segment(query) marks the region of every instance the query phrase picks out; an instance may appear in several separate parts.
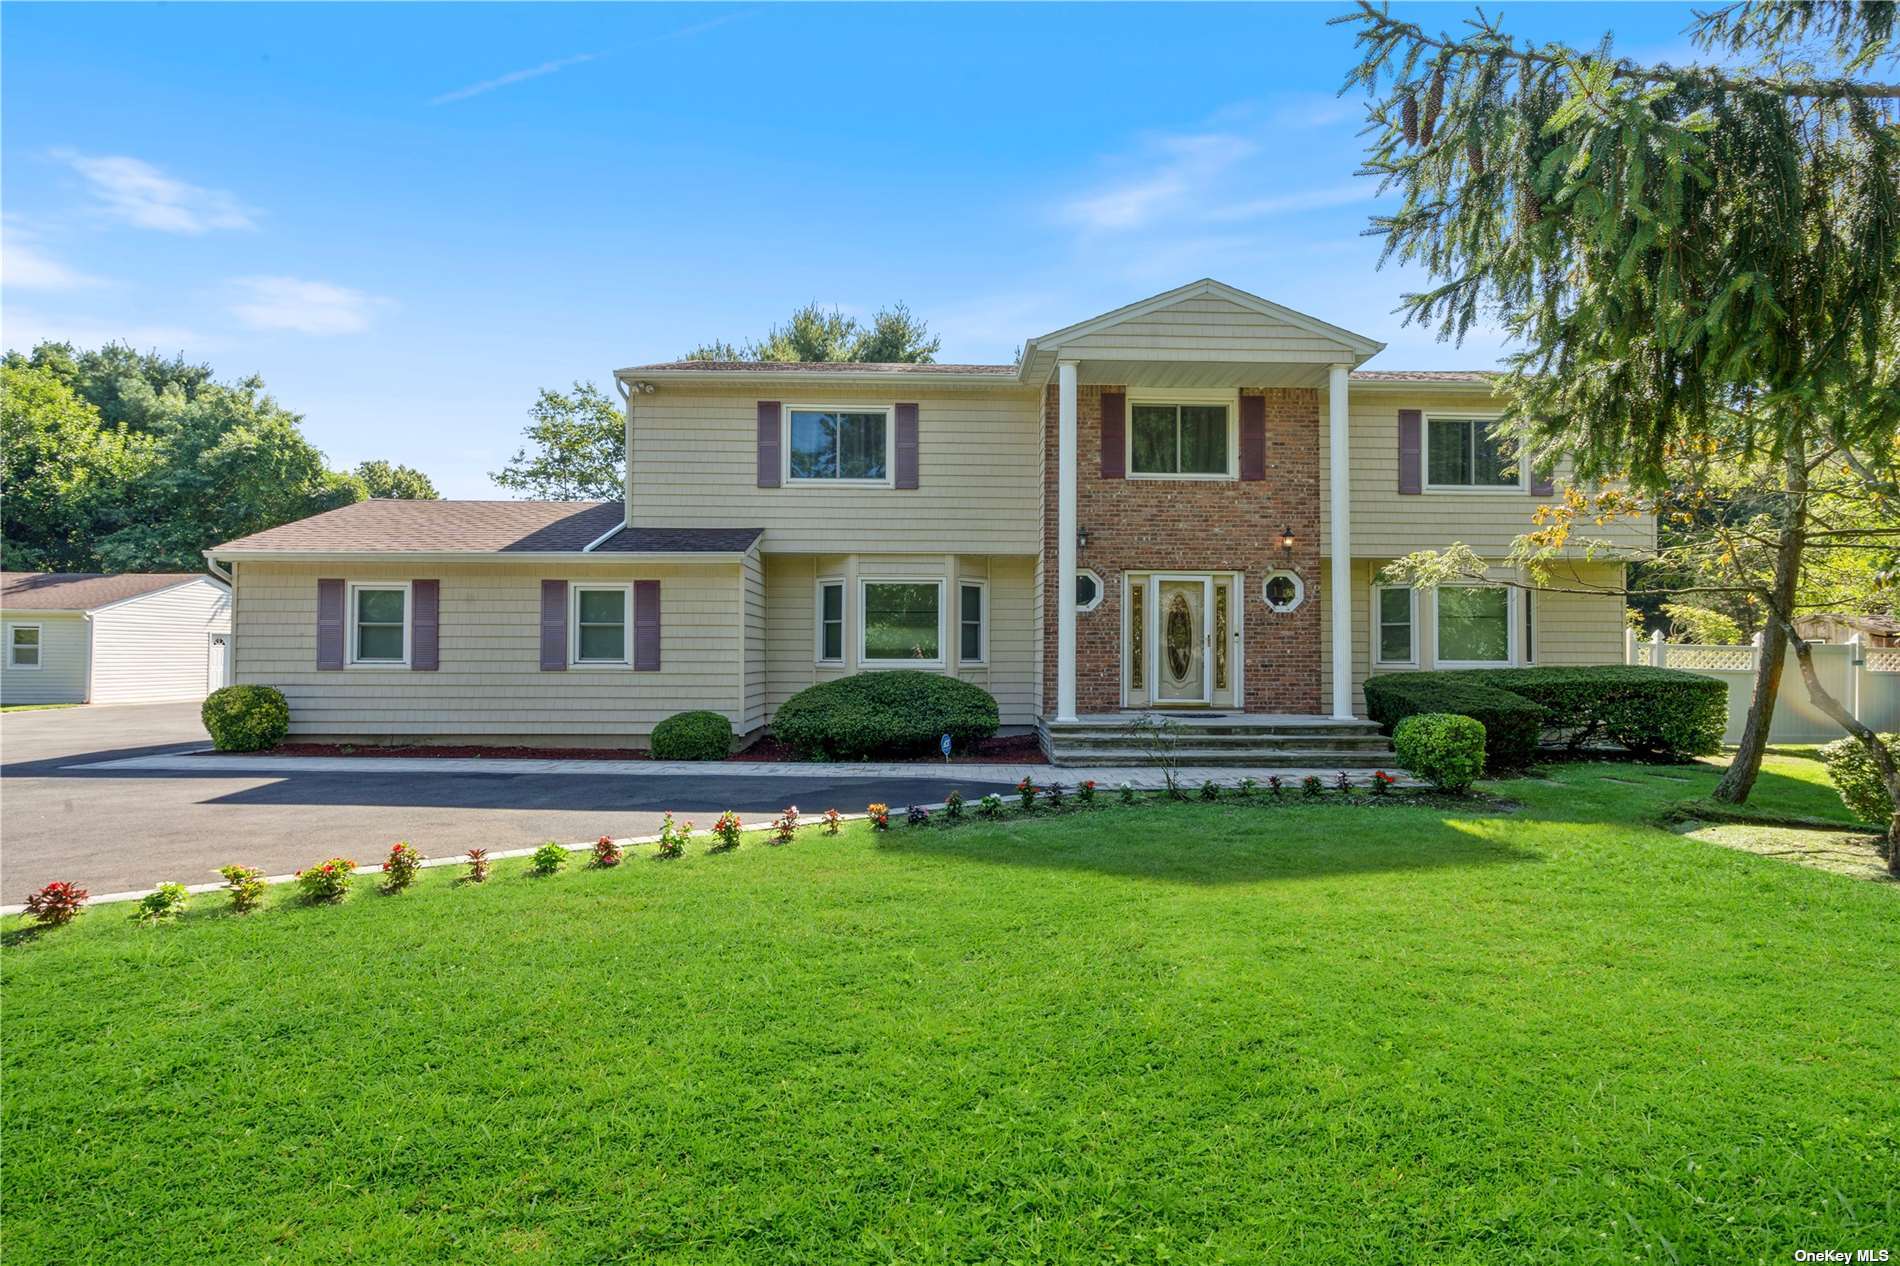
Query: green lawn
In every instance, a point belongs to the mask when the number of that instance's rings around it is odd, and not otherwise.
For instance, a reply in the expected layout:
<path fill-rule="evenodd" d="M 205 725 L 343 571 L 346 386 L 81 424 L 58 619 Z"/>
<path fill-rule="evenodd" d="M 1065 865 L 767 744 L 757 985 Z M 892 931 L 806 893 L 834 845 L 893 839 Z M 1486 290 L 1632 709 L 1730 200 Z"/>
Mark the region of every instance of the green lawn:
<path fill-rule="evenodd" d="M 342 908 L 299 908 L 279 889 L 259 915 L 230 917 L 208 897 L 176 927 L 138 928 L 119 905 L 4 951 L 4 1254 L 8 1261 L 1318 1262 L 1788 1262 L 1797 1248 L 1900 1247 L 1900 886 L 1856 881 L 1685 840 L 1645 823 L 1714 783 L 1710 770 L 1582 764 L 1492 788 L 1516 805 L 1471 807 L 1161 805 L 949 830 L 868 832 L 706 855 L 530 880 L 514 862 L 477 888 L 432 870 L 411 893 L 385 898 L 364 879 Z M 1803 761 L 1775 759 L 1763 779 L 1764 806 L 1838 816 Z"/>
<path fill-rule="evenodd" d="M 54 710 L 74 707 L 82 705 L 66 703 L 58 703 L 54 704 L 24 704 L 0 705 L 0 713 L 5 713 L 44 710 Z"/>

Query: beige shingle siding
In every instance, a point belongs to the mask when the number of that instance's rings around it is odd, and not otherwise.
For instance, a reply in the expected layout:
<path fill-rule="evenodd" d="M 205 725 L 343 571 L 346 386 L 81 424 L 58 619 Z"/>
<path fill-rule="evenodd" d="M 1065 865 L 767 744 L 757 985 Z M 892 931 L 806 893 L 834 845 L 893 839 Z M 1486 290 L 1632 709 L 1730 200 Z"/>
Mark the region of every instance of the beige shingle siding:
<path fill-rule="evenodd" d="M 607 747 L 642 742 L 656 722 L 679 711 L 703 707 L 725 713 L 741 728 L 742 580 L 740 565 L 642 565 L 624 559 L 602 564 L 500 561 L 419 566 L 386 563 L 322 564 L 244 562 L 239 578 L 234 681 L 277 686 L 290 698 L 293 737 L 478 737 L 485 740 L 569 736 Z M 316 581 L 326 576 L 356 581 L 437 578 L 440 582 L 440 670 L 433 672 L 372 668 L 319 671 L 315 668 Z M 540 581 L 545 578 L 618 582 L 657 578 L 662 584 L 662 669 L 656 673 L 613 668 L 538 671 Z"/>
<path fill-rule="evenodd" d="M 86 619 L 82 615 L 23 611 L 7 613 L 0 621 L 0 699 L 0 703 L 12 705 L 85 702 L 88 676 L 89 632 Z M 38 670 L 8 668 L 12 626 L 25 624 L 40 626 L 41 666 Z"/>
<path fill-rule="evenodd" d="M 1040 431 L 1036 392 L 1011 386 L 947 390 L 902 383 L 879 389 L 830 387 L 820 383 L 760 386 L 749 393 L 668 382 L 635 399 L 631 471 L 633 522 L 642 527 L 737 525 L 765 527 L 761 548 L 769 553 L 929 551 L 949 542 L 966 551 L 1029 554 L 1037 548 L 1037 485 Z M 915 490 L 799 484 L 770 489 L 757 488 L 757 400 L 778 398 L 782 403 L 886 408 L 902 400 L 920 405 L 920 487 Z"/>
<path fill-rule="evenodd" d="M 1495 414 L 1501 404 L 1487 393 L 1460 394 L 1349 390 L 1351 486 L 1351 541 L 1354 557 L 1396 557 L 1418 550 L 1441 548 L 1461 541 L 1485 557 L 1503 556 L 1514 537 L 1531 530 L 1534 509 L 1548 499 L 1522 493 L 1454 493 L 1427 491 L 1413 496 L 1398 493 L 1398 410 L 1417 409 L 1429 414 Z M 1625 546 L 1649 547 L 1654 541 L 1654 520 L 1624 521 L 1601 528 L 1590 523 L 1579 529 L 1579 535 L 1600 537 Z M 1330 549 L 1330 455 L 1323 434 L 1320 446 L 1321 551 Z M 1327 405 L 1322 391 L 1321 416 L 1323 429 Z"/>
<path fill-rule="evenodd" d="M 1624 601 L 1620 595 L 1577 594 L 1540 590 L 1532 596 L 1532 663 L 1539 666 L 1570 666 L 1623 663 Z M 1373 585 L 1386 560 L 1356 560 L 1353 565 L 1353 671 L 1355 712 L 1364 716 L 1363 683 L 1370 672 L 1388 673 L 1437 668 L 1433 597 L 1423 591 L 1417 597 L 1415 637 L 1417 665 L 1372 667 L 1373 619 Z M 1554 589 L 1622 586 L 1624 571 L 1622 564 L 1590 563 L 1571 564 L 1548 581 Z M 1321 606 L 1321 656 L 1322 697 L 1331 697 L 1330 609 Z"/>
<path fill-rule="evenodd" d="M 1111 328 L 1063 341 L 1061 355 L 1089 360 L 1127 361 L 1245 359 L 1326 364 L 1340 359 L 1338 341 L 1211 295 L 1185 300 L 1120 322 Z"/>
<path fill-rule="evenodd" d="M 736 727 L 744 734 L 763 726 L 766 719 L 767 658 L 766 647 L 766 595 L 763 559 L 755 552 L 745 559 L 742 569 L 742 590 L 744 609 L 742 666 L 743 676 L 742 724 Z"/>
<path fill-rule="evenodd" d="M 937 556 L 774 555 L 766 559 L 767 715 L 804 687 L 854 674 L 860 614 L 856 583 L 860 577 L 903 576 L 951 579 L 950 568 L 954 563 L 956 577 L 987 581 L 990 625 L 989 658 L 987 665 L 957 664 L 957 594 L 953 581 L 945 586 L 948 671 L 989 691 L 997 699 L 1003 725 L 1031 725 L 1034 720 L 1034 559 L 1022 556 Z M 840 666 L 817 664 L 816 594 L 819 577 L 842 579 L 846 585 L 846 662 Z"/>
<path fill-rule="evenodd" d="M 203 578 L 116 604 L 94 613 L 92 703 L 143 703 L 204 698 L 208 690 L 209 635 L 231 630 L 230 593 L 222 584 Z"/>

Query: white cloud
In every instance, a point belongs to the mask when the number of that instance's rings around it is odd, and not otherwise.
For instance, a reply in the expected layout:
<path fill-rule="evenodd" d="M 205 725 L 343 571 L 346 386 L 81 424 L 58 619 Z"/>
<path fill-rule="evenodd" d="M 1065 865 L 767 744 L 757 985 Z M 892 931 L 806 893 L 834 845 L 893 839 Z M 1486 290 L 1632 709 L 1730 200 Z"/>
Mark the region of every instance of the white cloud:
<path fill-rule="evenodd" d="M 601 54 L 583 53 L 563 58 L 547 61 L 535 66 L 514 71 L 442 94 L 430 99 L 430 106 L 438 106 L 470 98 L 504 87 L 554 73 L 572 66 L 596 60 Z"/>
<path fill-rule="evenodd" d="M 35 235 L 12 222 L 0 227 L 0 287 L 9 290 L 32 290 L 58 292 L 96 288 L 110 284 L 106 279 L 90 275 L 71 268 L 37 248 Z"/>
<path fill-rule="evenodd" d="M 236 298 L 229 310 L 242 324 L 257 330 L 281 330 L 316 335 L 357 334 L 369 328 L 374 313 L 390 302 L 365 292 L 324 282 L 279 276 L 256 276 L 233 279 Z"/>
<path fill-rule="evenodd" d="M 1324 209 L 1369 201 L 1377 196 L 1377 183 L 1369 178 L 1355 183 L 1269 195 L 1254 199 L 1209 208 L 1204 216 L 1209 222 L 1228 223 L 1293 212 Z"/>
<path fill-rule="evenodd" d="M 247 229 L 255 227 L 252 213 L 226 191 L 196 186 L 170 176 L 143 160 L 126 156 L 91 156 L 60 150 L 53 155 L 74 169 L 86 182 L 107 213 L 134 226 L 166 232 L 197 235 L 216 229 Z"/>
<path fill-rule="evenodd" d="M 1129 164 L 1145 169 L 1142 176 L 1069 201 L 1059 209 L 1059 218 L 1089 231 L 1124 231 L 1143 228 L 1163 218 L 1186 210 L 1199 195 L 1218 186 L 1229 171 L 1259 149 L 1254 143 L 1233 133 L 1213 133 L 1150 136 Z"/>
<path fill-rule="evenodd" d="M 193 355 L 202 354 L 217 347 L 218 341 L 189 328 L 164 324 L 48 314 L 9 303 L 5 313 L 4 345 L 7 350 L 27 351 L 40 342 L 59 341 L 70 343 L 76 347 L 96 347 L 113 342 L 125 343 L 139 349 L 155 349 L 164 353 L 181 352 Z"/>

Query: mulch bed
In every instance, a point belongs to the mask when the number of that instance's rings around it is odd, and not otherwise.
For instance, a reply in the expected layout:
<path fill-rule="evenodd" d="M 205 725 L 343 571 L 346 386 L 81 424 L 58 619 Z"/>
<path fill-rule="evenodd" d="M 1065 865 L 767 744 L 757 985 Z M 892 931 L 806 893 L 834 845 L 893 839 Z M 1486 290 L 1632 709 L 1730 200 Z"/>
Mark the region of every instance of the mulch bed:
<path fill-rule="evenodd" d="M 462 745 L 378 745 L 289 742 L 255 755 L 276 756 L 470 758 L 481 759 L 596 760 L 649 760 L 651 754 L 641 749 Z M 1033 733 L 978 741 L 969 751 L 953 754 L 950 764 L 987 763 L 1047 764 Z M 736 762 L 801 763 L 791 750 L 767 736 L 727 759 Z M 938 766 L 946 763 L 938 755 L 882 759 L 878 762 Z"/>

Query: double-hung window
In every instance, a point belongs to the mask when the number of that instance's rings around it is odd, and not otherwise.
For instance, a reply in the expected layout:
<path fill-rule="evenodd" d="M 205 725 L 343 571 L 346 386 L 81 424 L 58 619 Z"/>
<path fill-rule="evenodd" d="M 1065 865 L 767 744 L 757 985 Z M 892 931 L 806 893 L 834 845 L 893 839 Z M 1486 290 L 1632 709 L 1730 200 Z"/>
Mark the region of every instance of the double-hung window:
<path fill-rule="evenodd" d="M 861 582 L 860 622 L 861 632 L 860 660 L 868 664 L 908 664 L 912 666 L 939 666 L 944 662 L 942 614 L 943 582 L 939 580 L 868 580 Z"/>
<path fill-rule="evenodd" d="M 1375 662 L 1380 665 L 1410 665 L 1416 663 L 1416 590 L 1401 586 L 1376 586 L 1374 592 L 1374 611 L 1375 615 L 1374 646 Z"/>
<path fill-rule="evenodd" d="M 350 637 L 350 663 L 363 666 L 404 666 L 409 662 L 410 642 L 410 592 L 407 583 L 364 583 L 351 585 L 349 593 Z"/>
<path fill-rule="evenodd" d="M 1517 489 L 1525 486 L 1524 471 L 1518 445 L 1503 435 L 1496 419 L 1431 416 L 1425 427 L 1427 486 L 1432 489 Z"/>
<path fill-rule="evenodd" d="M 1517 607 L 1511 590 L 1499 586 L 1446 585 L 1438 587 L 1436 602 L 1437 663 L 1441 666 L 1508 666 L 1514 659 L 1513 613 Z"/>
<path fill-rule="evenodd" d="M 822 580 L 818 582 L 817 601 L 817 644 L 815 649 L 817 662 L 827 664 L 840 664 L 844 663 L 846 586 L 844 580 Z"/>
<path fill-rule="evenodd" d="M 1131 403 L 1128 431 L 1128 472 L 1135 476 L 1179 478 L 1229 478 L 1235 476 L 1231 406 L 1224 403 Z"/>
<path fill-rule="evenodd" d="M 19 624 L 9 626 L 7 637 L 7 667 L 31 670 L 41 668 L 41 642 L 42 626 L 35 624 Z"/>
<path fill-rule="evenodd" d="M 794 407 L 787 410 L 787 476 L 793 482 L 850 482 L 888 484 L 892 412 L 888 409 L 831 409 Z"/>
<path fill-rule="evenodd" d="M 959 661 L 966 664 L 981 664 L 987 662 L 987 636 L 986 585 L 981 582 L 963 581 L 959 586 Z"/>
<path fill-rule="evenodd" d="M 629 664 L 628 616 L 630 587 L 626 585 L 577 585 L 573 586 L 572 663 L 578 666 L 616 666 Z"/>

